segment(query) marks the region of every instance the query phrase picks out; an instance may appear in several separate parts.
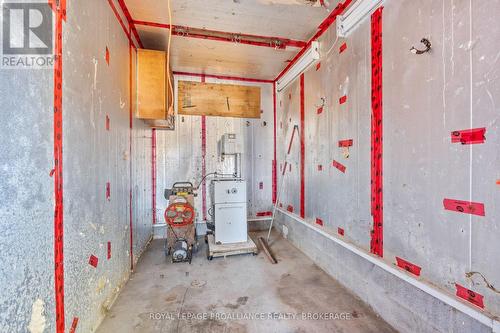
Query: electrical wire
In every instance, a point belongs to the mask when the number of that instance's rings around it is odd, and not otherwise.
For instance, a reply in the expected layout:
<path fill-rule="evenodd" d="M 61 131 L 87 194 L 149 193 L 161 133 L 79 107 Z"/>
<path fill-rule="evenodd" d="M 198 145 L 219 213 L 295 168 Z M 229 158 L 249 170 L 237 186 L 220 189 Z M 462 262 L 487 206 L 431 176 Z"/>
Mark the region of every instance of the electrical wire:
<path fill-rule="evenodd" d="M 169 34 L 167 50 L 167 63 L 168 83 L 172 98 L 172 110 L 173 108 L 173 104 L 174 94 L 170 73 L 170 51 L 171 47 L 172 31 L 172 21 L 171 4 L 170 0 L 167 0 L 169 19 Z"/>
<path fill-rule="evenodd" d="M 234 174 L 225 174 L 216 172 L 213 172 L 206 174 L 201 180 L 199 184 L 193 189 L 198 190 L 204 181 L 207 177 L 212 175 L 219 176 L 223 176 L 236 177 L 236 175 Z"/>
<path fill-rule="evenodd" d="M 337 43 L 339 39 L 338 35 L 337 35 L 335 40 L 331 47 L 330 48 L 326 53 L 324 56 L 325 57 L 327 57 L 331 52 Z"/>

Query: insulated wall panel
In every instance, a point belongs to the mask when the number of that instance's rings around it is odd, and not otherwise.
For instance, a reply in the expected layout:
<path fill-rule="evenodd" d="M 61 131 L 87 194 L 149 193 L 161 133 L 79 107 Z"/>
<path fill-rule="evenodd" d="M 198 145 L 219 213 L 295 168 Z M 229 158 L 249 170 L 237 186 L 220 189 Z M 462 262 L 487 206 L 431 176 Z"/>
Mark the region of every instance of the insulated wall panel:
<path fill-rule="evenodd" d="M 104 316 L 105 309 L 109 307 L 130 274 L 130 263 L 132 254 L 135 262 L 144 249 L 152 233 L 151 220 L 151 133 L 141 120 L 134 119 L 131 132 L 129 120 L 130 104 L 130 68 L 135 73 L 135 49 L 130 54 L 128 39 L 107 2 L 73 2 L 68 2 L 68 20 L 64 27 L 64 53 L 63 90 L 64 119 L 65 232 L 65 306 L 66 328 L 70 328 L 74 317 L 79 317 L 77 331 L 94 331 Z M 132 226 L 130 222 L 130 188 L 132 192 Z M 95 265 L 89 264 L 90 256 L 97 258 Z M 130 156 L 129 147 L 131 142 L 132 148 Z"/>
<path fill-rule="evenodd" d="M 490 287 L 499 284 L 500 272 L 494 260 L 499 246 L 495 240 L 498 234 L 498 154 L 499 148 L 498 129 L 500 82 L 498 78 L 498 39 L 500 30 L 494 22 L 498 21 L 499 2 L 494 0 L 478 3 L 471 1 L 407 1 L 385 0 L 383 14 L 383 133 L 384 259 L 394 263 L 400 257 L 421 268 L 420 278 L 450 294 L 456 294 L 456 283 L 483 295 L 485 308 L 494 315 L 500 313 L 498 294 Z M 344 238 L 369 252 L 372 224 L 370 209 L 370 169 L 371 77 L 370 18 L 368 17 L 346 39 L 340 38 L 334 48 L 335 30 L 331 28 L 322 38 L 321 65 L 310 69 L 305 73 L 306 137 L 306 221 L 316 225 L 316 219 L 321 218 L 320 228 Z M 299 123 L 298 81 L 287 90 L 277 95 L 283 105 L 278 111 L 278 119 L 283 121 L 285 130 L 278 130 L 278 160 L 284 160 L 290 134 L 289 119 Z M 286 179 L 282 210 L 291 202 L 297 215 L 300 179 L 293 171 Z M 452 211 L 445 209 L 444 198 L 484 204 L 485 214 L 473 215 L 454 207 Z M 452 132 L 485 127 L 485 137 L 472 144 L 452 141 Z M 418 56 L 410 52 L 410 47 L 424 48 L 420 41 L 424 36 L 432 42 L 432 51 Z M 348 159 L 338 141 L 353 140 Z M 291 149 L 292 168 L 298 160 L 298 151 Z M 331 165 L 319 171 L 318 166 L 324 164 L 325 150 Z M 322 252 L 324 244 L 317 244 L 317 251 Z M 320 113 L 321 97 L 326 100 Z M 431 316 L 423 310 L 422 319 Z M 293 241 L 303 245 L 298 236 Z M 413 309 L 411 302 L 403 307 Z"/>
<path fill-rule="evenodd" d="M 0 124 L 0 220 L 0 251 L 2 258 L 0 272 L 0 332 L 19 332 L 26 331 L 33 313 L 43 320 L 43 326 L 47 332 L 55 331 L 54 276 L 54 202 L 53 198 L 54 182 L 49 173 L 53 168 L 53 70 L 49 69 L 0 69 L 0 103 L 3 120 Z"/>

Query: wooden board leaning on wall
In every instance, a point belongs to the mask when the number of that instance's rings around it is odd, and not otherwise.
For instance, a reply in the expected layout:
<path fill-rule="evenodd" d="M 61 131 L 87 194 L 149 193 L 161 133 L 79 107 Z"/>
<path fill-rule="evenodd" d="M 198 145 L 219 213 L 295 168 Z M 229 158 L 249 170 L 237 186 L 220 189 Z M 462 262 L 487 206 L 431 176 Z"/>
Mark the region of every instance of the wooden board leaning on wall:
<path fill-rule="evenodd" d="M 260 87 L 225 84 L 219 84 L 184 81 L 178 81 L 178 114 L 183 115 L 197 115 L 248 118 L 260 118 L 261 114 L 260 102 L 261 98 L 261 91 Z"/>

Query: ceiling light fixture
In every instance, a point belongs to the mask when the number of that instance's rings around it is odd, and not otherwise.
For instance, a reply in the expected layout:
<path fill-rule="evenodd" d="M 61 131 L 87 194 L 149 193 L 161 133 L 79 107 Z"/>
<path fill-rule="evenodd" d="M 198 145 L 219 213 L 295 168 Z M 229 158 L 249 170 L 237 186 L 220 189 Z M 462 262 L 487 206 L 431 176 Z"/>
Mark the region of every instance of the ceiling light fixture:
<path fill-rule="evenodd" d="M 292 83 L 300 74 L 304 72 L 320 58 L 319 49 L 319 42 L 313 41 L 310 46 L 307 50 L 291 68 L 284 74 L 282 78 L 277 81 L 277 91 L 280 92 Z"/>
<path fill-rule="evenodd" d="M 336 20 L 337 24 L 337 37 L 346 37 L 368 16 L 384 1 L 382 0 L 358 0 L 347 10 L 345 14 L 338 16 Z"/>

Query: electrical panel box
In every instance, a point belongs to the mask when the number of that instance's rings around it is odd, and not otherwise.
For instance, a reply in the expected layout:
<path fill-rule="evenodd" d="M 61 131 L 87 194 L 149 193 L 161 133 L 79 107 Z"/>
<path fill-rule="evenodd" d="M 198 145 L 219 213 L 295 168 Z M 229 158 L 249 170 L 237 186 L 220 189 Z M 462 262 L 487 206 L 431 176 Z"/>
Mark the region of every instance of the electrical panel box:
<path fill-rule="evenodd" d="M 221 141 L 221 151 L 222 155 L 231 155 L 238 154 L 242 153 L 242 149 L 241 136 L 238 134 L 231 133 L 227 133 L 222 136 Z"/>

